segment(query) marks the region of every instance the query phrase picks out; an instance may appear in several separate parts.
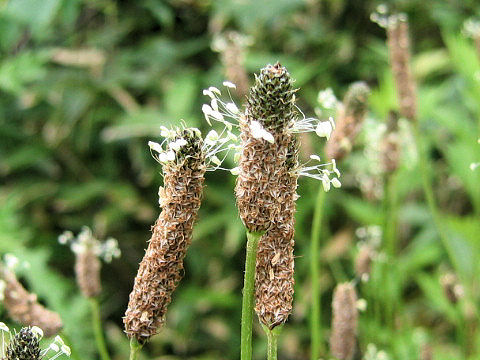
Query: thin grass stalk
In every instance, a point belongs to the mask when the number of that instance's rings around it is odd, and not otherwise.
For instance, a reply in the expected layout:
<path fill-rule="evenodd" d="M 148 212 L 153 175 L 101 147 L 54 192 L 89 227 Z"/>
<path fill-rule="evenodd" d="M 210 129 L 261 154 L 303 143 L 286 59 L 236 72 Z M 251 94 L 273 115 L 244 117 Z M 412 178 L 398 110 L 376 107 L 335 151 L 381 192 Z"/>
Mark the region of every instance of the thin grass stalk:
<path fill-rule="evenodd" d="M 92 315 L 92 321 L 95 338 L 98 351 L 102 360 L 110 360 L 110 358 L 106 344 L 103 331 L 102 325 L 102 321 L 101 317 L 100 308 L 97 298 L 93 297 L 89 299 Z"/>
<path fill-rule="evenodd" d="M 255 233 L 247 231 L 247 238 L 245 271 L 242 304 L 241 333 L 241 360 L 251 360 L 253 351 L 252 348 L 252 342 L 253 322 L 255 299 L 255 280 L 256 258 L 258 243 L 263 233 Z"/>
<path fill-rule="evenodd" d="M 130 341 L 130 353 L 129 360 L 138 360 L 142 349 L 143 345 L 138 342 L 135 338 L 131 338 Z"/>
<path fill-rule="evenodd" d="M 310 265 L 312 299 L 312 307 L 310 315 L 311 339 L 311 360 L 317 360 L 320 356 L 324 349 L 323 344 L 323 330 L 321 324 L 321 300 L 320 277 L 320 233 L 323 217 L 323 213 L 326 194 L 321 186 L 318 191 L 317 197 L 314 210 L 310 246 L 310 254 L 311 258 Z"/>

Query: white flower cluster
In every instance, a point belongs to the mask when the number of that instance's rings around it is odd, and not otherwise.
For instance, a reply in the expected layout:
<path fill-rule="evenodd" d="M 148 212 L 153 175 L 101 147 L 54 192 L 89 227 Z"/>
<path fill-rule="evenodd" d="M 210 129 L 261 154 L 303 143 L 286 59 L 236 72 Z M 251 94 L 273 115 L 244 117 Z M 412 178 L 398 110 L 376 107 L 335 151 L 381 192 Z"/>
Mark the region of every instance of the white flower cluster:
<path fill-rule="evenodd" d="M 228 101 L 222 99 L 222 93 L 218 88 L 213 87 L 203 90 L 203 95 L 210 97 L 210 103 L 202 105 L 202 110 L 209 125 L 213 122 L 220 122 L 225 126 L 221 134 L 226 134 L 223 141 L 218 141 L 223 148 L 236 150 L 234 161 L 238 162 L 240 156 L 241 148 L 238 142 L 238 137 L 232 133 L 233 129 L 239 127 L 239 123 L 243 114 L 233 100 L 229 89 L 237 87 L 233 83 L 226 81 L 222 84 L 226 88 L 228 95 Z M 341 184 L 338 178 L 341 174 L 336 167 L 335 161 L 323 164 L 320 161 L 320 157 L 316 155 L 312 155 L 310 161 L 294 170 L 297 175 L 310 177 L 321 181 L 326 192 L 332 187 L 340 187 Z M 314 118 L 306 118 L 302 111 L 297 107 L 297 109 L 302 116 L 289 127 L 286 131 L 293 133 L 305 133 L 314 132 L 317 136 L 329 139 L 332 132 L 335 128 L 335 124 L 332 117 L 324 121 Z M 272 134 L 263 127 L 259 121 L 254 120 L 249 123 L 249 128 L 253 137 L 257 139 L 262 139 L 273 144 L 275 140 Z M 331 89 L 327 89 L 324 95 L 320 96 L 330 108 L 335 108 L 338 102 Z M 239 175 L 239 168 L 236 167 L 230 170 L 233 175 Z M 318 163 L 311 166 L 311 161 L 315 161 Z M 332 174 L 336 175 L 331 179 Z M 221 139 L 221 135 L 217 138 Z"/>
<path fill-rule="evenodd" d="M 392 25 L 400 21 L 407 21 L 407 15 L 403 13 L 394 14 L 390 15 L 388 11 L 388 6 L 385 4 L 381 4 L 377 6 L 375 13 L 374 11 L 370 16 L 370 20 L 376 23 L 383 28 L 387 28 Z"/>
<path fill-rule="evenodd" d="M 478 163 L 472 163 L 470 164 L 470 168 L 473 172 L 476 168 L 480 167 L 480 162 L 476 162 Z M 476 141 L 480 144 L 480 138 Z"/>
<path fill-rule="evenodd" d="M 66 231 L 58 237 L 59 244 L 69 244 L 72 251 L 76 254 L 83 253 L 89 250 L 99 257 L 103 258 L 108 263 L 112 261 L 112 259 L 120 257 L 121 252 L 118 246 L 118 241 L 113 238 L 108 238 L 106 241 L 102 242 L 95 237 L 89 227 L 83 226 L 81 231 L 76 238 L 71 231 Z"/>
<path fill-rule="evenodd" d="M 334 159 L 329 163 L 322 163 L 320 157 L 317 155 L 310 155 L 310 161 L 299 167 L 296 173 L 300 176 L 304 176 L 316 179 L 321 181 L 324 189 L 327 193 L 330 189 L 331 185 L 335 188 L 341 188 L 341 183 L 339 179 L 340 173 L 336 166 L 336 163 Z M 332 174 L 336 175 L 331 178 Z M 309 165 L 313 162 L 313 165 Z"/>
<path fill-rule="evenodd" d="M 463 28 L 462 32 L 465 36 L 473 38 L 478 38 L 480 35 L 480 20 L 471 18 L 471 19 L 466 20 L 463 25 Z"/>
<path fill-rule="evenodd" d="M 367 350 L 363 358 L 363 360 L 388 360 L 390 359 L 388 355 L 385 351 L 381 350 L 379 351 L 375 345 L 371 343 L 367 345 Z"/>
<path fill-rule="evenodd" d="M 371 247 L 376 249 L 380 247 L 382 240 L 383 235 L 381 227 L 376 225 L 372 225 L 365 227 L 360 227 L 356 229 L 355 234 L 361 242 L 367 243 Z"/>
<path fill-rule="evenodd" d="M 71 355 L 71 351 L 70 347 L 66 345 L 61 337 L 57 335 L 47 348 L 43 349 L 40 354 L 40 358 L 47 360 L 54 360 L 65 353 L 66 357 Z M 2 358 L 4 358 L 7 346 L 14 336 L 6 324 L 0 321 L 0 330 L 2 338 Z M 36 326 L 31 327 L 31 331 L 37 336 L 39 340 L 43 338 L 43 333 L 42 329 Z M 8 334 L 8 342 L 5 338 L 5 334 Z M 51 357 L 47 358 L 46 355 L 52 353 Z"/>

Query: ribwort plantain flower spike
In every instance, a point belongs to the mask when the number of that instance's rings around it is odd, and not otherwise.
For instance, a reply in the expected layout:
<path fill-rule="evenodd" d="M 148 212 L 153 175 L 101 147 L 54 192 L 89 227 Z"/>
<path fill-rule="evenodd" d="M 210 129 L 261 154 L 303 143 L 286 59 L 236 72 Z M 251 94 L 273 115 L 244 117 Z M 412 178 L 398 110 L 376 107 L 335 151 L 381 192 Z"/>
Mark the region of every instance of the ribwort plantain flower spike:
<path fill-rule="evenodd" d="M 366 83 L 362 82 L 355 82 L 349 87 L 342 104 L 337 107 L 337 118 L 336 127 L 328 141 L 326 147 L 326 154 L 329 159 L 341 160 L 350 152 L 357 136 L 361 128 L 367 112 L 367 106 L 370 90 Z"/>
<path fill-rule="evenodd" d="M 98 296 L 102 291 L 100 275 L 101 269 L 101 265 L 100 258 L 103 258 L 107 263 L 111 262 L 113 258 L 118 258 L 121 254 L 117 240 L 109 237 L 106 241 L 102 242 L 94 236 L 92 231 L 89 227 L 84 226 L 79 234 L 75 237 L 71 231 L 66 231 L 58 237 L 58 241 L 62 244 L 68 244 L 76 256 L 75 267 L 76 281 L 83 295 L 88 298 L 92 298 Z"/>
<path fill-rule="evenodd" d="M 15 321 L 26 326 L 33 326 L 42 328 L 47 337 L 57 334 L 63 327 L 63 323 L 59 314 L 48 309 L 38 302 L 37 295 L 28 292 L 17 279 L 13 270 L 6 265 L 0 263 L 0 276 L 2 287 L 3 304 L 9 316 Z M 13 261 L 9 260 L 10 264 Z"/>
<path fill-rule="evenodd" d="M 340 360 L 349 360 L 353 359 L 356 346 L 357 324 L 358 319 L 357 300 L 357 296 L 353 283 L 344 283 L 338 285 L 335 289 L 332 304 L 333 309 L 332 330 L 330 340 L 330 349 L 333 356 Z"/>
<path fill-rule="evenodd" d="M 198 129 L 183 128 L 172 130 L 162 129 L 163 135 L 167 135 L 166 141 L 158 146 L 149 144 L 150 148 L 156 152 L 155 157 L 162 165 L 164 185 L 159 192 L 159 202 L 162 210 L 153 228 L 153 233 L 144 257 L 141 261 L 124 319 L 125 331 L 130 338 L 136 340 L 139 344 L 143 344 L 152 336 L 156 334 L 164 323 L 166 312 L 174 291 L 183 275 L 183 262 L 187 249 L 191 242 L 193 227 L 201 202 L 203 189 L 204 175 L 207 168 L 205 151 L 213 148 L 204 142 Z M 166 149 L 161 148 L 166 142 Z M 162 154 L 166 154 L 167 158 L 163 158 Z"/>
<path fill-rule="evenodd" d="M 60 337 L 56 336 L 54 340 L 47 347 L 42 350 L 40 347 L 40 341 L 43 337 L 43 330 L 37 326 L 23 328 L 17 333 L 12 334 L 9 328 L 2 322 L 0 322 L 1 341 L 2 341 L 1 353 L 2 359 L 7 360 L 54 360 L 63 355 L 70 356 L 71 352 L 70 348 L 66 345 Z"/>

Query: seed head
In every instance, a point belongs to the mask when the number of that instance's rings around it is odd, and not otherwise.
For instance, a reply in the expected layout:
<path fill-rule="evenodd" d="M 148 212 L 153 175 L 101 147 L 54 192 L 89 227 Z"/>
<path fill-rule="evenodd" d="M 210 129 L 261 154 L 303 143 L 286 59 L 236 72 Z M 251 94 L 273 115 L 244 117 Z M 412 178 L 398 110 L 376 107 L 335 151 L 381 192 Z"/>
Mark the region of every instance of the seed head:
<path fill-rule="evenodd" d="M 277 63 L 276 65 L 269 65 L 262 69 L 250 91 L 246 113 L 240 120 L 241 138 L 241 151 L 239 163 L 239 174 L 236 187 L 237 204 L 242 221 L 250 232 L 265 232 L 276 220 L 277 216 L 281 210 L 281 203 L 279 199 L 281 187 L 290 170 L 296 163 L 296 150 L 292 151 L 293 133 L 287 131 L 296 118 L 294 90 L 292 90 L 292 81 L 286 69 Z"/>
<path fill-rule="evenodd" d="M 416 85 L 410 69 L 410 59 L 411 55 L 409 34 L 408 19 L 404 14 L 390 16 L 387 27 L 387 39 L 390 58 L 390 63 L 396 85 L 398 100 L 401 114 L 411 121 L 415 121 L 416 117 Z"/>
<path fill-rule="evenodd" d="M 260 71 L 260 74 L 255 76 L 255 85 L 251 87 L 249 95 L 247 99 L 247 117 L 259 121 L 262 126 L 268 131 L 286 129 L 297 116 L 295 108 L 295 89 L 293 89 L 293 82 L 286 68 L 278 63 L 274 65 L 268 65 Z"/>
<path fill-rule="evenodd" d="M 332 159 L 341 160 L 350 152 L 356 137 L 361 128 L 363 122 L 367 112 L 368 98 L 370 91 L 369 87 L 363 82 L 356 82 L 350 86 L 345 96 L 342 107 L 340 107 L 337 117 L 336 127 L 327 143 L 326 150 L 328 158 Z"/>
<path fill-rule="evenodd" d="M 354 357 L 356 343 L 357 325 L 358 312 L 356 304 L 357 298 L 354 286 L 350 283 L 338 284 L 334 292 L 332 305 L 333 309 L 332 330 L 330 341 L 330 348 L 332 355 L 341 360 L 350 360 Z"/>
<path fill-rule="evenodd" d="M 398 125 L 398 114 L 392 110 L 389 114 L 388 119 L 387 127 L 380 145 L 380 152 L 382 164 L 383 172 L 388 175 L 393 174 L 397 169 L 399 165 L 401 153 L 401 150 Z"/>
<path fill-rule="evenodd" d="M 297 138 L 292 136 L 287 147 L 287 153 L 284 170 L 280 172 L 281 176 L 279 190 L 277 199 L 280 205 L 280 210 L 269 228 L 261 238 L 258 246 L 256 270 L 256 305 L 255 310 L 262 324 L 271 329 L 286 322 L 288 317 L 292 310 L 294 287 L 294 229 L 297 193 L 296 195 L 297 181 L 298 177 L 291 170 L 298 166 L 298 153 L 299 143 Z"/>
<path fill-rule="evenodd" d="M 30 327 L 24 327 L 14 336 L 8 345 L 5 356 L 5 360 L 41 360 L 41 351 L 39 343 L 39 336 L 35 333 L 34 333 Z"/>
<path fill-rule="evenodd" d="M 5 283 L 4 296 L 3 303 L 10 317 L 15 321 L 26 326 L 37 326 L 42 329 L 47 337 L 57 334 L 63 328 L 63 322 L 58 314 L 47 309 L 38 302 L 36 295 L 28 292 L 16 278 L 15 274 L 4 266 L 0 266 L 0 276 Z"/>
<path fill-rule="evenodd" d="M 152 336 L 156 334 L 164 323 L 167 307 L 171 301 L 172 294 L 184 274 L 183 262 L 187 249 L 191 242 L 193 227 L 201 202 L 205 169 L 205 156 L 202 150 L 202 140 L 198 131 L 190 129 L 177 130 L 177 134 L 168 141 L 167 149 L 175 154 L 172 159 L 163 162 L 164 187 L 159 192 L 162 209 L 159 217 L 153 227 L 153 233 L 144 257 L 141 261 L 124 319 L 125 329 L 128 336 L 143 344 Z M 172 141 L 178 145 L 171 147 Z"/>

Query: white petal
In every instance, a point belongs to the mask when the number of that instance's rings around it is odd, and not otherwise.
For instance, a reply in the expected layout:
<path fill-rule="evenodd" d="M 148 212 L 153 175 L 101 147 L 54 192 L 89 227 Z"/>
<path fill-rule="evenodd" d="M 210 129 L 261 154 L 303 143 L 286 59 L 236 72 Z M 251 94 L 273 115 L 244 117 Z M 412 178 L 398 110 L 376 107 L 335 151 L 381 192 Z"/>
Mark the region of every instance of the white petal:
<path fill-rule="evenodd" d="M 209 104 L 203 104 L 202 108 L 202 112 L 206 115 L 211 115 L 212 111 L 213 111 Z"/>
<path fill-rule="evenodd" d="M 211 116 L 216 119 L 220 121 L 223 121 L 224 119 L 223 115 L 220 112 L 216 111 L 212 111 Z"/>
<path fill-rule="evenodd" d="M 325 192 L 328 192 L 330 189 L 330 180 L 328 178 L 324 179 L 326 178 L 322 179 L 322 184 Z"/>
<path fill-rule="evenodd" d="M 209 89 L 204 89 L 203 91 L 203 95 L 208 96 L 213 99 L 215 98 L 215 96 L 212 91 L 208 90 Z"/>
<path fill-rule="evenodd" d="M 232 175 L 239 175 L 240 171 L 240 168 L 238 167 L 234 167 L 236 168 L 232 168 L 230 171 Z"/>
<path fill-rule="evenodd" d="M 263 130 L 262 133 L 262 138 L 268 142 L 273 144 L 274 142 L 274 138 L 272 134 L 265 130 Z"/>
<path fill-rule="evenodd" d="M 211 106 L 213 110 L 218 112 L 219 111 L 218 106 L 217 100 L 216 99 L 212 99 L 211 102 Z"/>
<path fill-rule="evenodd" d="M 175 155 L 174 151 L 168 151 L 166 154 L 167 160 L 170 161 L 174 161 L 175 159 Z"/>
<path fill-rule="evenodd" d="M 225 107 L 227 110 L 235 114 L 237 114 L 239 111 L 238 107 L 232 102 L 230 102 L 226 104 Z"/>
<path fill-rule="evenodd" d="M 163 150 L 160 144 L 159 144 L 155 142 L 150 141 L 149 140 L 148 145 L 150 149 L 159 153 L 161 153 Z"/>
<path fill-rule="evenodd" d="M 235 90 L 236 86 L 234 83 L 233 83 L 229 81 L 224 81 L 223 84 L 225 87 L 234 88 Z"/>
<path fill-rule="evenodd" d="M 216 156 L 212 156 L 211 159 L 211 160 L 215 165 L 220 166 L 221 164 L 221 163 L 220 159 Z"/>
<path fill-rule="evenodd" d="M 215 87 L 212 86 L 207 89 L 213 93 L 218 93 L 216 94 L 221 95 L 221 93 L 219 89 Z"/>

